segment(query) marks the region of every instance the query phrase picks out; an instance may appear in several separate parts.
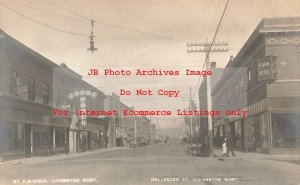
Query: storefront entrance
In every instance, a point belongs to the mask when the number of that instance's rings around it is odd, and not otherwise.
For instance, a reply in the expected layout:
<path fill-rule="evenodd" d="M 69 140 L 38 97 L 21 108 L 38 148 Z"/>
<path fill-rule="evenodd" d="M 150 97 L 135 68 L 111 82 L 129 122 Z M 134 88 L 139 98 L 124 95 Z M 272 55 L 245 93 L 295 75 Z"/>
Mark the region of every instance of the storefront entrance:
<path fill-rule="evenodd" d="M 31 137 L 32 125 L 30 124 L 25 124 L 25 153 L 26 157 L 30 157 L 32 154 L 31 141 Z"/>

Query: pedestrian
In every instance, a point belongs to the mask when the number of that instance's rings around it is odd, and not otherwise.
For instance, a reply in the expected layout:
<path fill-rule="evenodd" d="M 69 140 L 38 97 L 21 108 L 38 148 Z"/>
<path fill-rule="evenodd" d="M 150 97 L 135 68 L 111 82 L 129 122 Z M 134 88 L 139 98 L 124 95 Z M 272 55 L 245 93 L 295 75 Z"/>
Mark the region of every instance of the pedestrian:
<path fill-rule="evenodd" d="M 226 139 L 227 154 L 228 158 L 229 156 L 229 151 L 231 151 L 232 156 L 235 157 L 235 155 L 233 149 L 233 138 L 231 134 L 232 133 L 229 133 L 227 138 Z"/>
<path fill-rule="evenodd" d="M 67 140 L 68 139 L 65 139 L 64 144 L 64 152 L 66 155 L 69 151 L 69 144 Z"/>
<path fill-rule="evenodd" d="M 222 145 L 222 149 L 223 157 L 227 157 L 227 151 L 226 140 L 226 136 Z"/>
<path fill-rule="evenodd" d="M 252 134 L 252 145 L 251 150 L 252 152 L 256 152 L 256 143 L 257 145 L 256 140 L 254 134 Z"/>

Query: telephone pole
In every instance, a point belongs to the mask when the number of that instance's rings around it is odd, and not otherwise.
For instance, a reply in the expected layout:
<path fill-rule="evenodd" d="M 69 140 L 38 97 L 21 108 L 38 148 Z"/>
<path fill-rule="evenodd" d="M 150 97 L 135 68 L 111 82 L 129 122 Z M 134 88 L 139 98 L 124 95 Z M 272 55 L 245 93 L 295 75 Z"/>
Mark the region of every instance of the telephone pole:
<path fill-rule="evenodd" d="M 156 139 L 159 139 L 159 130 L 158 126 L 159 128 L 158 117 L 157 119 L 156 122 L 157 120 L 156 125 Z"/>
<path fill-rule="evenodd" d="M 192 142 L 193 128 L 192 130 L 193 122 L 193 118 L 191 114 L 190 117 L 190 139 L 189 143 L 192 144 L 193 144 Z M 189 91 L 189 110 L 192 111 L 192 91 L 191 93 L 192 89 L 190 86 Z"/>
<path fill-rule="evenodd" d="M 149 146 L 151 143 L 151 117 L 150 115 L 149 124 Z"/>
<path fill-rule="evenodd" d="M 219 42 L 217 43 L 209 42 L 206 42 L 202 43 L 195 43 L 187 44 L 188 47 L 192 47 L 199 46 L 204 48 L 197 49 L 193 49 L 186 51 L 189 52 L 203 52 L 206 54 L 205 63 L 206 67 L 206 71 L 210 71 L 211 69 L 210 65 L 209 56 L 210 52 L 226 52 L 229 50 L 226 48 L 214 48 L 212 49 L 213 46 L 226 46 L 229 44 L 227 43 Z M 208 116 L 208 149 L 210 158 L 212 155 L 213 157 L 213 132 L 212 117 L 210 116 Z M 210 75 L 208 75 L 205 77 L 207 81 L 206 83 L 207 85 L 207 111 L 210 112 L 212 108 L 211 105 L 211 90 Z"/>
<path fill-rule="evenodd" d="M 134 143 L 135 147 L 137 143 L 137 123 L 136 116 L 134 116 Z"/>
<path fill-rule="evenodd" d="M 192 129 L 193 123 L 193 117 L 191 114 L 189 117 L 189 139 L 188 137 L 189 141 L 188 140 L 189 144 L 193 144 L 192 141 L 193 127 Z M 194 99 L 193 101 L 192 93 L 192 89 L 193 88 L 189 87 L 189 97 L 183 97 L 182 101 L 189 101 L 189 111 L 192 111 L 192 106 Z"/>
<path fill-rule="evenodd" d="M 226 4 L 223 11 L 214 35 L 212 42 L 197 43 L 193 43 L 187 44 L 187 47 L 193 47 L 198 46 L 203 47 L 199 49 L 195 49 L 187 50 L 187 52 L 203 52 L 206 54 L 205 63 L 207 72 L 211 67 L 210 68 L 209 56 L 210 52 L 227 52 L 229 48 L 213 48 L 212 50 L 212 47 L 217 46 L 226 46 L 229 44 L 221 42 L 215 43 L 215 39 L 219 30 L 220 27 L 227 8 L 228 6 L 229 0 L 227 0 Z M 208 138 L 209 152 L 209 156 L 212 157 L 213 155 L 213 144 L 212 117 L 208 115 Z M 211 98 L 210 75 L 206 75 L 207 83 L 207 108 L 210 113 L 211 110 Z"/>

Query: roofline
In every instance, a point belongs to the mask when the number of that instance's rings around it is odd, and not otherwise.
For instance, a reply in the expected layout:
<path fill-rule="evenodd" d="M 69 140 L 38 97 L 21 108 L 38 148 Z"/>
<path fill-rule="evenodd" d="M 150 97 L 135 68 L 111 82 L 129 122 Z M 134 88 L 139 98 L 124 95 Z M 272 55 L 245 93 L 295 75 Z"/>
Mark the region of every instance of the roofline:
<path fill-rule="evenodd" d="M 55 63 L 43 56 L 27 46 L 22 43 L 9 35 L 1 29 L 0 30 L 1 39 L 5 39 L 6 41 L 10 42 L 17 47 L 22 50 L 26 53 L 27 53 L 31 56 L 36 58 L 37 59 L 42 61 L 43 63 L 44 64 L 49 65 L 53 67 L 59 67 L 59 65 Z"/>
<path fill-rule="evenodd" d="M 263 18 L 249 37 L 243 46 L 239 51 L 232 62 L 230 64 L 230 60 L 226 65 L 226 67 L 239 67 L 235 64 L 239 63 L 240 58 L 242 57 L 256 39 L 260 36 L 264 34 L 271 33 L 285 33 L 290 32 L 288 33 L 295 32 L 300 32 L 300 17 L 266 17 L 264 18 Z M 289 22 L 283 23 L 271 24 L 266 22 L 274 20 L 272 21 L 281 20 L 289 20 Z M 297 23 L 295 24 L 290 24 L 294 22 L 297 21 Z M 293 26 L 292 28 L 290 27 Z M 230 65 L 233 64 L 232 66 Z"/>

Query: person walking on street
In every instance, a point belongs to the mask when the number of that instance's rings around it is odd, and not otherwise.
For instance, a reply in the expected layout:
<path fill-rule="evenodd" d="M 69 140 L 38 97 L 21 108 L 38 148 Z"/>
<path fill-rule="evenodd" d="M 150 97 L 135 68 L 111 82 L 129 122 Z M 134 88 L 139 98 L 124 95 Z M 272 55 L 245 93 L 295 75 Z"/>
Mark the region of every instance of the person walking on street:
<path fill-rule="evenodd" d="M 223 157 L 226 157 L 227 156 L 227 152 L 226 139 L 227 141 L 226 136 L 222 145 L 222 149 Z"/>
<path fill-rule="evenodd" d="M 228 158 L 229 156 L 229 151 L 231 151 L 232 156 L 235 157 L 235 155 L 233 149 L 233 138 L 231 134 L 232 133 L 229 133 L 227 138 L 226 139 L 227 154 Z"/>

